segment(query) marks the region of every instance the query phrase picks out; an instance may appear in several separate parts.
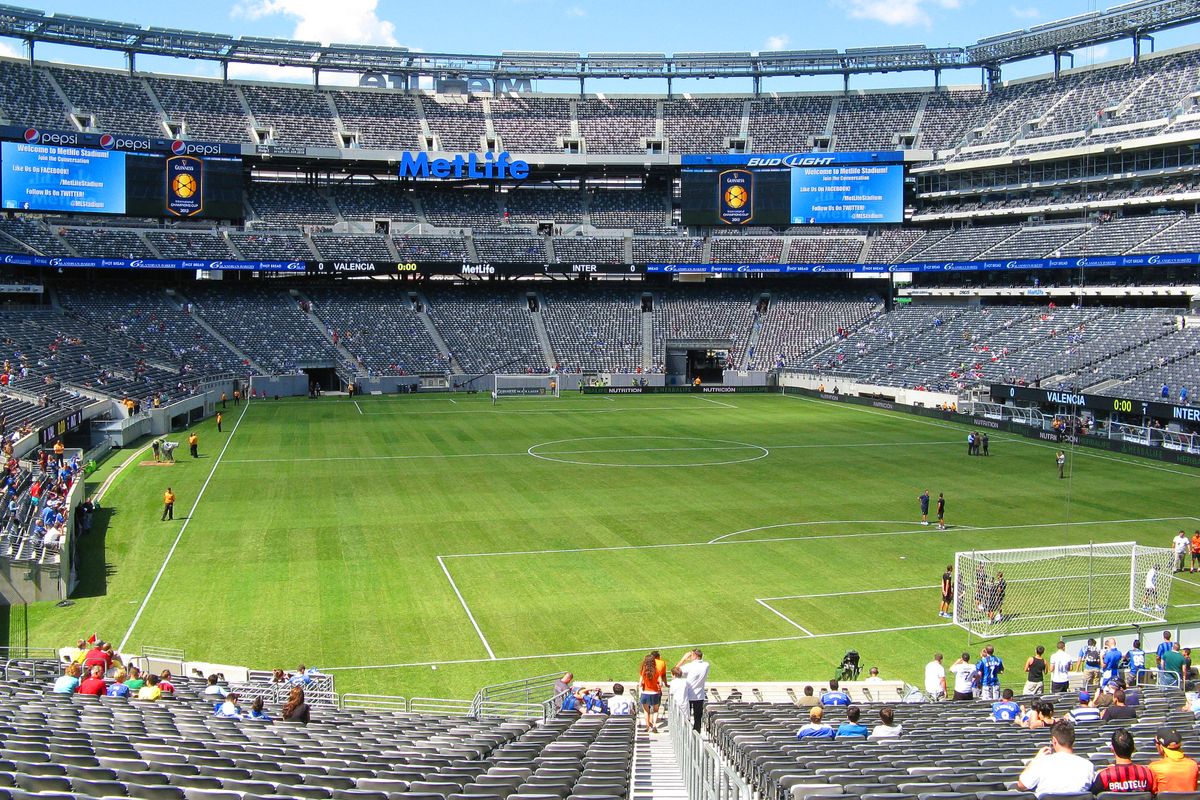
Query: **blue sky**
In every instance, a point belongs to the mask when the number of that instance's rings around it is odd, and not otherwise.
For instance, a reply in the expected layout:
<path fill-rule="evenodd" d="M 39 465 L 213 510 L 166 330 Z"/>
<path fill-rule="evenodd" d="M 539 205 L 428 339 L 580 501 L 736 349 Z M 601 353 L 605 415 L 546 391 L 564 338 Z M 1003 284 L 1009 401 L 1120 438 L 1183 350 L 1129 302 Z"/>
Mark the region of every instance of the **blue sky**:
<path fill-rule="evenodd" d="M 919 43 L 935 46 L 969 44 L 982 37 L 1116 5 L 1088 0 L 762 0 L 737 4 L 696 0 L 685 3 L 650 3 L 625 0 L 457 0 L 452 4 L 402 2 L 398 0 L 209 0 L 193 3 L 131 1 L 97 6 L 94 0 L 16 1 L 12 4 L 55 12 L 136 22 L 142 25 L 212 31 L 241 35 L 303 38 L 317 41 L 399 45 L 431 52 L 497 52 L 501 50 L 543 50 L 579 52 L 674 52 L 836 48 Z M 123 66 L 121 55 L 73 48 L 39 46 L 38 58 L 102 66 Z M 215 66 L 196 62 L 141 58 L 138 69 L 187 74 L 217 75 Z M 840 89 L 841 78 L 824 79 L 775 79 L 763 88 L 780 91 Z M 857 88 L 928 84 L 932 79 L 921 74 L 877 76 L 854 79 Z M 1076 54 L 1079 66 L 1129 56 L 1129 43 L 1116 43 Z M 278 68 L 241 67 L 230 72 L 237 78 L 307 80 L 308 74 L 288 75 Z M 1193 26 L 1159 34 L 1159 50 L 1200 41 L 1200 30 Z M 748 82 L 694 81 L 679 85 L 680 91 L 748 91 Z M 666 87 L 649 82 L 617 81 L 588 88 L 612 92 L 662 92 Z M 1006 78 L 1046 72 L 1048 59 L 1009 67 Z M 973 70 L 947 74 L 946 84 L 978 84 L 979 74 Z M 574 84 L 542 82 L 538 90 L 571 92 Z M 0 39 L 18 53 L 21 42 Z"/>

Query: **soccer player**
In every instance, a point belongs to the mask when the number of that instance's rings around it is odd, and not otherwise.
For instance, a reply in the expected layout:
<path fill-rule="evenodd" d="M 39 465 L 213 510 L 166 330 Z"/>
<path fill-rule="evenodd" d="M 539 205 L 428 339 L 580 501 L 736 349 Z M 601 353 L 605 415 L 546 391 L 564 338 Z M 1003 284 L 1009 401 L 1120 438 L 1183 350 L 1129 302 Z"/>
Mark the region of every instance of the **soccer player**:
<path fill-rule="evenodd" d="M 167 488 L 164 494 L 164 508 L 162 514 L 162 521 L 165 521 L 169 519 L 173 520 L 173 508 L 175 501 L 175 495 L 170 487 Z"/>
<path fill-rule="evenodd" d="M 953 601 L 953 566 L 948 564 L 942 578 L 942 597 L 939 616 L 945 618 L 952 618 L 951 610 Z"/>
<path fill-rule="evenodd" d="M 936 512 L 938 523 L 938 529 L 943 531 L 947 529 L 944 521 L 945 507 L 944 493 L 940 493 L 937 502 Z"/>
<path fill-rule="evenodd" d="M 1144 584 L 1143 605 L 1146 611 L 1152 609 L 1159 610 L 1157 603 L 1157 590 L 1156 586 L 1157 576 L 1157 570 L 1155 565 L 1151 565 L 1147 573 Z"/>
<path fill-rule="evenodd" d="M 990 625 L 1002 621 L 1002 608 L 1005 597 L 1007 584 L 1003 576 L 1003 572 L 998 572 L 990 588 L 989 595 L 988 613 Z"/>
<path fill-rule="evenodd" d="M 922 518 L 921 525 L 926 526 L 929 524 L 928 519 L 929 504 L 930 500 L 929 490 L 925 489 L 919 497 Z"/>
<path fill-rule="evenodd" d="M 1058 470 L 1058 477 L 1061 479 L 1065 478 L 1065 469 L 1066 457 L 1064 451 L 1061 450 L 1056 453 L 1056 463 Z"/>

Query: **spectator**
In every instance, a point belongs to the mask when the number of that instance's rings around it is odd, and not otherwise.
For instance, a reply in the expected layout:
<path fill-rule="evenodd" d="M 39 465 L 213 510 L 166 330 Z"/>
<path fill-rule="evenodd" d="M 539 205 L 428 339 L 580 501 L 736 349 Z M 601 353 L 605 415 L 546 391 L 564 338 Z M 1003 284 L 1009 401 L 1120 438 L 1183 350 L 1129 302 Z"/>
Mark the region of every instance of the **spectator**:
<path fill-rule="evenodd" d="M 303 688 L 299 686 L 293 686 L 287 700 L 281 710 L 282 719 L 307 725 L 310 720 L 310 709 L 305 700 L 305 694 Z"/>
<path fill-rule="evenodd" d="M 158 686 L 162 693 L 174 694 L 175 688 L 171 682 L 172 674 L 169 670 L 163 669 L 160 674 Z"/>
<path fill-rule="evenodd" d="M 1045 648 L 1039 644 L 1035 649 L 1035 654 L 1028 659 L 1024 668 L 1026 679 L 1023 694 L 1037 696 L 1042 695 L 1044 691 L 1044 678 L 1047 668 L 1047 664 L 1044 656 Z"/>
<path fill-rule="evenodd" d="M 953 699 L 956 701 L 973 700 L 973 693 L 974 679 L 977 672 L 975 665 L 971 663 L 969 653 L 963 652 L 958 660 L 951 666 L 950 671 L 954 676 L 954 694 Z"/>
<path fill-rule="evenodd" d="M 318 670 L 306 668 L 304 664 L 300 664 L 297 668 L 297 672 L 288 679 L 291 684 L 305 687 L 309 687 L 313 682 L 313 676 L 319 674 Z"/>
<path fill-rule="evenodd" d="M 609 714 L 609 709 L 608 704 L 603 695 L 603 691 L 599 686 L 588 692 L 584 695 L 584 714 Z"/>
<path fill-rule="evenodd" d="M 159 676 L 151 674 L 146 677 L 145 683 L 138 691 L 136 699 L 146 701 L 156 701 L 161 699 L 162 691 L 159 685 Z"/>
<path fill-rule="evenodd" d="M 647 654 L 642 663 L 639 672 L 639 685 L 640 701 L 644 712 L 647 731 L 651 733 L 657 732 L 657 726 L 658 714 L 661 707 L 661 698 L 666 676 L 666 663 L 661 658 L 659 651 L 655 650 Z"/>
<path fill-rule="evenodd" d="M 81 665 L 86 669 L 89 669 L 93 666 L 100 665 L 105 673 L 111 665 L 111 655 L 104 650 L 103 642 L 97 641 L 85 655 Z"/>
<path fill-rule="evenodd" d="M 1051 674 L 1051 692 L 1060 693 L 1068 690 L 1069 682 L 1069 677 L 1074 661 L 1065 649 L 1065 641 L 1059 640 L 1056 651 L 1050 658 Z"/>
<path fill-rule="evenodd" d="M 82 663 L 89 649 L 88 643 L 84 640 L 80 639 L 74 648 L 70 648 L 64 657 L 67 662 L 83 664 Z M 15 512 L 15 506 L 12 510 Z"/>
<path fill-rule="evenodd" d="M 218 674 L 210 674 L 207 678 L 207 685 L 202 693 L 207 696 L 222 698 L 226 697 L 230 693 L 225 688 L 219 685 L 219 681 L 222 676 Z"/>
<path fill-rule="evenodd" d="M 823 722 L 823 709 L 819 706 L 814 706 L 809 711 L 809 722 L 798 729 L 796 739 L 819 738 L 834 738 L 835 732 L 831 726 Z"/>
<path fill-rule="evenodd" d="M 1090 791 L 1094 776 L 1094 770 L 1090 761 L 1074 754 L 1073 749 L 1075 734 L 1073 725 L 1061 719 L 1051 727 L 1051 744 L 1041 748 L 1026 765 L 1017 782 L 1017 789 L 1021 791 L 1031 791 L 1039 798 L 1056 794 L 1076 794 Z"/>
<path fill-rule="evenodd" d="M 1054 705 L 1047 701 L 1039 701 L 1026 711 L 1019 722 L 1021 727 L 1033 729 L 1048 728 L 1054 724 Z"/>
<path fill-rule="evenodd" d="M 806 685 L 803 690 L 803 694 L 797 699 L 797 706 L 804 708 L 810 708 L 819 705 L 819 701 L 814 692 L 814 687 L 810 685 Z"/>
<path fill-rule="evenodd" d="M 838 679 L 834 679 L 829 682 L 829 690 L 822 693 L 820 700 L 821 706 L 849 706 L 851 702 L 848 693 L 841 689 Z"/>
<path fill-rule="evenodd" d="M 869 684 L 880 684 L 884 682 L 882 678 L 879 677 L 879 671 L 877 667 L 872 666 L 869 670 L 869 676 L 865 679 L 864 683 Z"/>
<path fill-rule="evenodd" d="M 980 676 L 981 696 L 983 700 L 998 700 L 1000 696 L 999 677 L 1004 671 L 1004 666 L 1002 660 L 994 655 L 994 646 L 988 645 L 982 651 L 980 660 L 976 665 L 976 669 Z"/>
<path fill-rule="evenodd" d="M 131 693 L 136 694 L 146 684 L 138 667 L 131 665 L 128 669 L 128 678 L 126 681 L 126 685 L 129 689 Z"/>
<path fill-rule="evenodd" d="M 1156 778 L 1156 792 L 1196 792 L 1198 767 L 1196 761 L 1186 757 L 1182 749 L 1180 734 L 1174 727 L 1160 727 L 1156 733 L 1156 747 L 1160 758 L 1147 765 Z"/>
<path fill-rule="evenodd" d="M 64 674 L 56 680 L 53 688 L 53 692 L 59 694 L 74 694 L 80 685 L 80 680 L 81 670 L 80 665 L 72 663 L 67 665 L 64 670 Z"/>
<path fill-rule="evenodd" d="M 563 704 L 563 700 L 566 693 L 570 691 L 574 678 L 573 674 L 568 671 L 562 677 L 555 681 L 553 689 L 555 700 L 554 702 L 557 709 L 561 709 Z"/>
<path fill-rule="evenodd" d="M 239 696 L 235 693 L 230 691 L 216 707 L 214 713 L 214 717 L 227 718 L 240 718 L 242 715 L 239 705 Z"/>
<path fill-rule="evenodd" d="M 1160 657 L 1160 666 L 1159 683 L 1163 686 L 1179 686 L 1184 674 L 1185 660 L 1176 643 L 1170 650 L 1164 651 Z"/>
<path fill-rule="evenodd" d="M 1130 682 L 1136 685 L 1142 681 L 1142 677 L 1145 673 L 1145 666 L 1146 654 L 1141 648 L 1141 643 L 1140 639 L 1134 639 L 1131 649 L 1126 652 L 1125 657 L 1125 663 L 1129 673 L 1129 678 Z"/>
<path fill-rule="evenodd" d="M 613 694 L 608 701 L 608 713 L 612 716 L 633 716 L 635 707 L 633 700 L 624 693 L 624 686 L 620 683 L 615 683 L 612 688 Z"/>
<path fill-rule="evenodd" d="M 1102 663 L 1101 686 L 1106 687 L 1114 680 L 1120 676 L 1120 665 L 1124 656 L 1117 647 L 1115 638 L 1105 638 L 1105 649 L 1102 655 Z"/>
<path fill-rule="evenodd" d="M 698 732 L 701 730 L 705 700 L 707 677 L 711 666 L 703 659 L 702 650 L 694 649 L 683 656 L 676 666 L 672 671 L 673 676 L 684 679 L 684 686 L 682 690 L 682 701 L 689 703 L 693 722 L 693 729 Z"/>
<path fill-rule="evenodd" d="M 1104 710 L 1100 718 L 1106 722 L 1111 720 L 1136 719 L 1136 710 L 1126 705 L 1126 691 L 1122 688 L 1116 688 L 1113 694 L 1113 704 Z"/>
<path fill-rule="evenodd" d="M 105 693 L 106 685 L 104 678 L 104 670 L 102 666 L 97 664 L 91 667 L 89 675 L 82 680 L 77 690 L 78 694 L 99 696 Z"/>
<path fill-rule="evenodd" d="M 1131 759 L 1135 750 L 1133 734 L 1127 729 L 1117 729 L 1112 735 L 1110 746 L 1115 762 L 1097 773 L 1091 789 L 1093 793 L 1108 792 L 1133 793 L 1132 792 L 1154 794 L 1157 790 L 1157 783 L 1154 773 L 1145 765 L 1133 764 Z"/>
<path fill-rule="evenodd" d="M 942 663 L 943 659 L 943 654 L 939 652 L 934 655 L 933 660 L 925 666 L 925 691 L 932 699 L 937 700 L 946 699 L 947 693 L 946 672 Z"/>
<path fill-rule="evenodd" d="M 244 719 L 257 720 L 271 722 L 271 718 L 264 710 L 264 700 L 260 697 L 254 699 L 250 710 L 244 714 Z"/>
<path fill-rule="evenodd" d="M 131 693 L 129 688 L 125 682 L 128 676 L 127 672 L 122 669 L 118 669 L 113 678 L 113 683 L 109 684 L 106 691 L 108 697 L 123 697 L 128 698 Z"/>
<path fill-rule="evenodd" d="M 891 738 L 900 736 L 902 732 L 902 725 L 894 723 L 894 710 L 890 707 L 883 707 L 879 713 L 881 723 L 875 726 L 870 735 L 870 739 Z"/>
<path fill-rule="evenodd" d="M 1004 722 L 1014 722 L 1019 718 L 1021 711 L 1020 706 L 1013 701 L 1013 691 L 1007 687 L 1002 693 L 1002 699 L 992 705 L 991 719 L 995 721 Z"/>
<path fill-rule="evenodd" d="M 846 712 L 847 722 L 843 723 L 837 728 L 836 737 L 840 738 L 853 736 L 856 737 L 867 737 L 870 732 L 868 728 L 860 723 L 861 711 L 858 706 L 852 705 L 847 708 Z"/>
<path fill-rule="evenodd" d="M 1101 720 L 1101 712 L 1093 705 L 1091 695 L 1086 691 L 1079 692 L 1079 705 L 1067 713 L 1067 719 L 1076 725 L 1085 723 L 1098 722 Z"/>

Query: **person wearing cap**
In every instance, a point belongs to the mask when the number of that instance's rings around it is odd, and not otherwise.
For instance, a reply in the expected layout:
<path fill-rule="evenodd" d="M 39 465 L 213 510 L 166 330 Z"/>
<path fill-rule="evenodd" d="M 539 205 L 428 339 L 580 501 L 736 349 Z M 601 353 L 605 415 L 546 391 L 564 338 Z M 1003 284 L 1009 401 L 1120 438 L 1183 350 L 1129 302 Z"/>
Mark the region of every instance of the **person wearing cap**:
<path fill-rule="evenodd" d="M 835 732 L 832 726 L 823 722 L 823 707 L 815 706 L 809 710 L 809 722 L 799 728 L 796 734 L 796 739 L 819 738 L 835 738 Z"/>
<path fill-rule="evenodd" d="M 1135 751 L 1134 738 L 1130 730 L 1122 728 L 1114 731 L 1111 738 L 1110 747 L 1114 757 L 1114 763 L 1097 772 L 1091 790 L 1095 794 L 1102 792 L 1141 793 L 1156 793 L 1157 783 L 1155 775 L 1147 766 L 1133 763 L 1132 756 Z"/>
<path fill-rule="evenodd" d="M 1155 777 L 1157 792 L 1194 792 L 1197 788 L 1198 765 L 1196 761 L 1187 757 L 1182 750 L 1181 738 L 1178 730 L 1172 727 L 1161 727 L 1156 732 L 1156 747 L 1160 758 L 1149 763 L 1148 767 Z"/>
<path fill-rule="evenodd" d="M 1101 711 L 1093 705 L 1091 695 L 1086 690 L 1079 692 L 1079 705 L 1067 713 L 1067 718 L 1074 724 L 1097 722 L 1101 721 Z"/>
<path fill-rule="evenodd" d="M 1051 740 L 1049 745 L 1042 747 L 1026 765 L 1017 782 L 1017 790 L 1032 792 L 1039 798 L 1057 794 L 1076 794 L 1090 791 L 1094 777 L 1094 768 L 1090 761 L 1074 754 L 1075 728 L 1069 721 L 1061 720 L 1051 726 Z"/>

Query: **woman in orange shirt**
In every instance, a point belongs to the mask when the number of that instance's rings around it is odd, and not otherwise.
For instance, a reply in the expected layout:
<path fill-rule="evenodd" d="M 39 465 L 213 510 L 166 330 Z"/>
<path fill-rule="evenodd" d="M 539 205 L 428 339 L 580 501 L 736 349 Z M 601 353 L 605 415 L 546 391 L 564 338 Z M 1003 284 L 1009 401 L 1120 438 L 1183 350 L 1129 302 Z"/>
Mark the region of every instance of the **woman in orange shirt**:
<path fill-rule="evenodd" d="M 657 732 L 657 718 L 661 704 L 661 699 L 666 677 L 666 665 L 658 650 L 650 652 L 644 659 L 641 665 L 639 677 L 640 700 L 645 716 L 647 733 Z"/>

